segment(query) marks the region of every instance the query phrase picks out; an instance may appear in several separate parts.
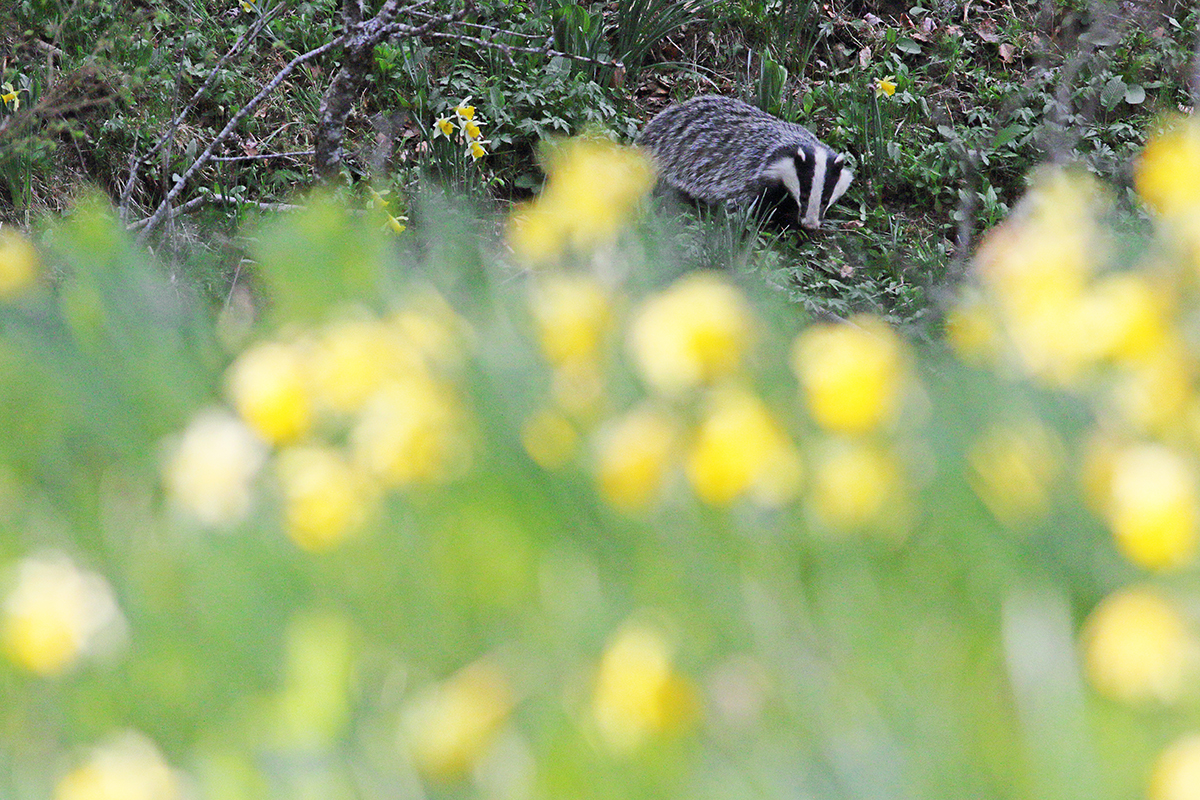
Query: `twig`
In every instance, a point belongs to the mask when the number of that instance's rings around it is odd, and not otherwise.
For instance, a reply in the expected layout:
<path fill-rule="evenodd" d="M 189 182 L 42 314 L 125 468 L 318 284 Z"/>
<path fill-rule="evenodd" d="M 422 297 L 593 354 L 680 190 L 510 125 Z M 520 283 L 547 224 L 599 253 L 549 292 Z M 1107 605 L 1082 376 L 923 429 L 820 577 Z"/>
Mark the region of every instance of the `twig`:
<path fill-rule="evenodd" d="M 210 160 L 217 162 L 235 162 L 259 160 L 264 160 L 276 158 L 285 158 L 306 157 L 314 155 L 315 150 L 305 150 L 277 153 L 269 153 L 253 155 L 237 156 L 213 156 Z"/>
<path fill-rule="evenodd" d="M 499 50 L 509 54 L 516 52 L 535 54 L 550 57 L 559 57 L 606 67 L 624 68 L 623 62 L 616 60 L 606 61 L 580 55 L 559 51 L 549 47 L 534 48 L 516 45 L 510 45 L 499 42 L 485 40 L 462 33 L 428 32 L 419 35 L 432 38 L 455 40 Z M 398 35 L 408 36 L 407 32 Z"/>

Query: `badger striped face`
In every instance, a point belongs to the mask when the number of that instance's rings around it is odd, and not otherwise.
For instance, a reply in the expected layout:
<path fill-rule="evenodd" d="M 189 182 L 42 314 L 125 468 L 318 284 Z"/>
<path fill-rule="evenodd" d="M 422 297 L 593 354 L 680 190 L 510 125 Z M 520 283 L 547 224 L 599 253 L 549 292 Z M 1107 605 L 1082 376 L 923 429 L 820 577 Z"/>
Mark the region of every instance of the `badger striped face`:
<path fill-rule="evenodd" d="M 798 220 L 803 227 L 810 229 L 819 229 L 824 214 L 847 190 L 853 178 L 853 173 L 844 167 L 844 157 L 821 145 L 810 151 L 800 148 L 794 156 L 781 158 L 772 163 L 765 172 L 767 176 L 781 181 L 796 200 L 798 207 Z"/>

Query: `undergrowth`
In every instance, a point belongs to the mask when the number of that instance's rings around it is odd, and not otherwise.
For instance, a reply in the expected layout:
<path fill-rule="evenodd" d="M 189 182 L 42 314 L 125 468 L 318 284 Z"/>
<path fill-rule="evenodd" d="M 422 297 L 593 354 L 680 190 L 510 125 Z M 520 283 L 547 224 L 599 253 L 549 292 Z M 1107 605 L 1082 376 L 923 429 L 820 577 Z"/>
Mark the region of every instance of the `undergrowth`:
<path fill-rule="evenodd" d="M 537 155 L 543 141 L 592 129 L 629 141 L 648 117 L 669 102 L 705 92 L 737 95 L 806 126 L 850 157 L 857 178 L 818 236 L 747 228 L 735 246 L 723 240 L 740 231 L 704 232 L 690 247 L 717 247 L 699 260 L 714 263 L 731 251 L 818 317 L 870 309 L 906 324 L 936 316 L 938 292 L 982 232 L 999 222 L 1025 188 L 1024 175 L 1039 161 L 1079 161 L 1123 190 L 1129 186 L 1127 169 L 1158 113 L 1190 107 L 1187 84 L 1198 11 L 1181 1 L 1145 4 L 1121 12 L 1103 3 L 896 3 L 862 0 L 818 4 L 802 0 L 614 4 L 485 0 L 467 15 L 469 38 L 400 40 L 377 47 L 374 70 L 347 124 L 342 180 L 383 189 L 401 216 L 422 180 L 434 180 L 499 208 L 535 194 L 543 179 Z M 117 201 L 128 182 L 130 222 L 146 216 L 231 115 L 293 56 L 322 44 L 340 30 L 339 4 L 328 0 L 287 4 L 244 53 L 218 66 L 221 54 L 265 12 L 266 2 L 153 6 L 131 0 L 19 0 L 0 11 L 0 84 L 12 84 L 21 106 L 5 105 L 0 130 L 0 219 L 31 226 L 44 211 L 67 211 L 81 184 L 97 184 Z M 285 202 L 312 183 L 309 153 L 319 101 L 338 62 L 333 54 L 299 70 L 228 139 L 185 196 L 204 216 L 171 226 L 164 246 L 183 257 L 199 253 L 218 271 L 199 280 L 223 300 L 245 252 L 234 232 L 258 204 Z M 488 156 L 477 163 L 431 141 L 435 119 L 468 101 L 487 119 Z M 129 163 L 166 132 L 170 144 L 128 181 Z M 212 86 L 174 129 L 170 119 L 211 74 Z M 552 58 L 512 48 L 547 41 L 571 57 Z M 440 0 L 426 9 L 433 15 L 457 7 Z M 879 90 L 885 78 L 895 93 Z"/>

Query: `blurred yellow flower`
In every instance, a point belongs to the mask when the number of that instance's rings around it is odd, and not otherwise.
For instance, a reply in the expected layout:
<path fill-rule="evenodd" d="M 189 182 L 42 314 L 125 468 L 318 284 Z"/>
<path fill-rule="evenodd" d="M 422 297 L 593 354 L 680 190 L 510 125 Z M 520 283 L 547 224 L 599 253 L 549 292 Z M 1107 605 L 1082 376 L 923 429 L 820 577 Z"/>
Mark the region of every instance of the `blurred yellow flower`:
<path fill-rule="evenodd" d="M 1153 286 L 1145 274 L 1128 272 L 1107 275 L 1100 278 L 1087 290 L 1083 299 L 1083 312 L 1088 318 L 1086 329 L 1095 340 L 1094 347 L 1098 355 L 1120 362 L 1143 362 L 1161 350 L 1168 339 L 1170 304 L 1166 294 Z"/>
<path fill-rule="evenodd" d="M 0 224 L 0 301 L 10 301 L 19 297 L 31 289 L 36 283 L 41 270 L 41 263 L 37 252 L 32 243 L 14 226 Z"/>
<path fill-rule="evenodd" d="M 59 781 L 55 789 L 54 800 L 180 800 L 184 797 L 183 782 L 180 777 L 169 765 L 155 744 L 139 732 L 127 731 L 116 736 L 106 743 L 95 748 L 86 762 L 68 773 Z"/>
<path fill-rule="evenodd" d="M 1090 278 L 1106 257 L 1107 248 L 1095 220 L 1107 199 L 1091 176 L 1060 169 L 1045 169 L 1035 174 L 1034 185 L 1009 220 L 986 235 L 974 263 L 987 297 L 994 305 L 1018 363 L 1029 373 L 1057 385 L 1074 385 L 1103 354 L 1097 350 L 1097 341 L 1108 321 L 1089 313 L 1084 301 Z"/>
<path fill-rule="evenodd" d="M 970 364 L 982 365 L 994 363 L 1001 350 L 1002 342 L 999 323 L 994 310 L 978 296 L 965 295 L 949 310 L 945 322 L 945 333 L 947 340 L 959 358 Z"/>
<path fill-rule="evenodd" d="M 239 356 L 227 373 L 227 394 L 244 421 L 266 441 L 275 444 L 293 441 L 307 434 L 312 424 L 311 394 L 306 363 L 308 355 L 299 344 L 268 341 L 250 347 Z"/>
<path fill-rule="evenodd" d="M 892 421 L 898 413 L 909 381 L 905 346 L 893 329 L 880 319 L 866 315 L 858 315 L 845 324 L 822 324 L 811 326 L 798 336 L 793 345 L 791 365 L 799 380 L 812 417 L 819 424 L 831 432 L 859 434 L 874 430 Z"/>
<path fill-rule="evenodd" d="M 592 714 L 603 742 L 615 752 L 624 753 L 634 750 L 653 736 L 681 728 L 695 717 L 698 709 L 697 693 L 690 681 L 676 672 L 673 666 L 673 648 L 659 628 L 645 621 L 631 621 L 624 624 L 607 644 L 599 666 L 592 703 Z"/>
<path fill-rule="evenodd" d="M 419 771 L 430 778 L 449 780 L 470 772 L 485 756 L 512 709 L 514 698 L 508 678 L 498 666 L 485 659 L 465 667 L 442 683 L 430 687 L 413 698 L 403 710 L 401 718 L 401 747 L 411 754 Z"/>
<path fill-rule="evenodd" d="M 241 421 L 222 410 L 210 409 L 196 415 L 175 446 L 164 467 L 163 481 L 167 496 L 177 507 L 185 511 L 207 526 L 229 525 L 243 518 L 251 506 L 253 480 L 267 457 L 265 445 Z"/>
<path fill-rule="evenodd" d="M 456 129 L 453 118 L 445 117 L 435 121 L 434 125 L 435 129 L 432 137 L 435 139 L 441 136 L 448 139 L 452 137 Z"/>
<path fill-rule="evenodd" d="M 521 440 L 526 453 L 543 469 L 556 469 L 568 463 L 574 456 L 578 448 L 579 437 L 572 423 L 560 412 L 553 409 L 544 408 L 537 411 L 525 421 L 521 429 Z"/>
<path fill-rule="evenodd" d="M 354 469 L 338 451 L 326 446 L 293 446 L 280 451 L 276 460 L 276 471 L 282 491 L 287 535 L 302 549 L 312 552 L 328 551 L 359 531 L 369 516 L 376 498 L 376 491 L 372 481 Z"/>
<path fill-rule="evenodd" d="M 1147 569 L 1171 569 L 1191 563 L 1196 553 L 1198 516 L 1196 467 L 1189 459 L 1165 446 L 1157 444 L 1141 444 L 1127 448 L 1114 456 L 1112 466 L 1110 497 L 1107 504 L 1109 521 L 1118 549 L 1132 562 Z"/>
<path fill-rule="evenodd" d="M 1152 772 L 1148 794 L 1149 800 L 1200 800 L 1200 734 L 1192 733 L 1177 739 L 1158 757 Z"/>
<path fill-rule="evenodd" d="M 902 470 L 894 455 L 876 445 L 855 439 L 834 439 L 826 442 L 815 455 L 812 468 L 811 509 L 819 524 L 836 531 L 851 531 L 868 529 L 898 535 L 906 533 L 909 522 L 909 512 L 904 495 Z"/>
<path fill-rule="evenodd" d="M 738 370 L 753 338 L 755 322 L 748 302 L 740 290 L 717 273 L 696 271 L 679 279 L 665 290 L 646 299 L 636 311 L 629 330 L 628 343 L 642 378 L 655 390 L 667 394 L 675 394 L 734 375 Z"/>
<path fill-rule="evenodd" d="M 714 390 L 706 402 L 707 407 L 685 462 L 685 472 L 696 494 L 705 502 L 716 505 L 727 505 L 739 497 L 760 490 L 754 497 L 771 505 L 780 505 L 792 497 L 798 488 L 802 473 L 799 452 L 772 416 L 760 398 L 743 388 L 730 386 Z"/>
<path fill-rule="evenodd" d="M 475 334 L 469 322 L 457 313 L 441 294 L 430 288 L 410 289 L 411 300 L 407 307 L 396 312 L 387 321 L 426 361 L 429 366 L 441 369 L 456 370 L 462 366 L 474 345 Z M 395 365 L 401 370 L 399 378 L 409 374 L 411 367 L 406 356 Z"/>
<path fill-rule="evenodd" d="M 1173 336 L 1168 336 L 1161 346 L 1138 361 L 1126 363 L 1126 369 L 1118 374 L 1111 388 L 1112 407 L 1118 417 L 1138 433 L 1169 437 L 1186 424 L 1187 411 L 1193 399 L 1192 385 L 1195 372 L 1195 363 L 1185 345 Z"/>
<path fill-rule="evenodd" d="M 971 444 L 968 455 L 971 471 L 969 482 L 973 489 L 997 519 L 1008 524 L 1020 523 L 1042 516 L 1048 507 L 1054 482 L 1060 472 L 1064 448 L 1054 433 L 1033 418 L 1018 423 L 993 427 Z"/>
<path fill-rule="evenodd" d="M 1135 166 L 1134 179 L 1136 191 L 1153 210 L 1167 218 L 1194 216 L 1200 209 L 1200 121 L 1189 117 L 1167 121 L 1165 131 L 1151 139 Z"/>
<path fill-rule="evenodd" d="M 358 411 L 371 396 L 392 376 L 422 372 L 425 368 L 422 355 L 402 334 L 396 326 L 374 318 L 364 317 L 339 321 L 327 326 L 318 336 L 312 348 L 309 363 L 312 397 L 315 404 L 343 413 Z"/>
<path fill-rule="evenodd" d="M 1116 592 L 1104 599 L 1091 613 L 1082 632 L 1083 655 L 1088 678 L 1097 691 L 1112 698 L 1132 703 L 1150 701 L 1172 703 L 1180 698 L 1195 664 L 1197 649 L 1195 637 L 1174 606 L 1152 590 L 1145 588 L 1132 588 Z"/>
<path fill-rule="evenodd" d="M 663 412 L 644 406 L 627 413 L 618 419 L 611 421 L 598 432 L 596 473 L 602 496 L 615 507 L 625 510 L 644 508 L 657 499 L 661 492 L 676 451 L 676 425 Z"/>
<path fill-rule="evenodd" d="M 642 198 L 654 185 L 654 173 L 649 161 L 640 151 L 601 139 L 576 138 L 557 146 L 549 158 L 547 183 L 538 199 L 515 210 L 509 219 L 508 242 L 518 257 L 529 262 L 541 263 L 563 255 L 569 250 L 583 252 L 613 240 Z"/>
<path fill-rule="evenodd" d="M 463 132 L 468 139 L 473 140 L 478 140 L 482 138 L 482 134 L 480 125 L 472 119 L 465 122 L 462 126 Z"/>
<path fill-rule="evenodd" d="M 402 487 L 417 483 L 442 483 L 461 475 L 469 466 L 471 454 L 466 417 L 455 393 L 447 386 L 424 376 L 414 375 L 405 380 L 391 380 L 370 398 L 351 433 L 354 462 L 387 486 Z"/>
<path fill-rule="evenodd" d="M 551 273 L 539 277 L 531 292 L 530 307 L 536 327 L 537 336 L 543 355 L 552 364 L 595 360 L 611 324 L 613 314 L 610 293 L 593 276 L 581 274 Z"/>
<path fill-rule="evenodd" d="M 894 95 L 897 87 L 894 76 L 888 76 L 881 78 L 874 79 L 873 84 L 876 98 L 886 96 L 890 97 Z"/>
<path fill-rule="evenodd" d="M 3 602 L 0 624 L 0 641 L 9 657 L 22 668 L 44 676 L 54 676 L 62 673 L 82 656 L 90 654 L 107 638 L 111 641 L 122 635 L 124 624 L 112 588 L 100 575 L 79 568 L 63 554 L 50 552 L 28 557 L 17 563 L 13 585 Z"/>

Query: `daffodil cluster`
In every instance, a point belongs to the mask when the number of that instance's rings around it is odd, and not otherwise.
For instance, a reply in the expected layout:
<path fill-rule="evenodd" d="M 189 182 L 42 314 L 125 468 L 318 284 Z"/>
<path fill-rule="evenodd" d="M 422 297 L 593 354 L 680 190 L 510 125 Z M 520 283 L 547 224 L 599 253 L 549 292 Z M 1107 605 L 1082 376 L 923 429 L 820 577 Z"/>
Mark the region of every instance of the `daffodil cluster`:
<path fill-rule="evenodd" d="M 436 120 L 433 127 L 432 139 L 444 138 L 448 140 L 457 139 L 465 148 L 464 154 L 474 162 L 486 156 L 491 142 L 483 137 L 482 127 L 487 124 L 485 119 L 470 102 L 471 98 L 468 97 L 460 103 L 448 114 Z"/>
<path fill-rule="evenodd" d="M 231 409 L 211 408 L 196 416 L 172 447 L 163 478 L 173 503 L 205 526 L 230 526 L 245 518 L 259 492 L 257 481 L 260 470 L 270 462 L 287 533 L 300 548 L 316 552 L 329 550 L 365 527 L 382 492 L 448 482 L 469 468 L 472 448 L 469 416 L 455 385 L 456 373 L 471 335 L 467 324 L 431 289 L 409 306 L 382 316 L 361 309 L 349 312 L 314 330 L 298 330 L 253 344 L 238 355 L 226 374 L 226 393 Z"/>

